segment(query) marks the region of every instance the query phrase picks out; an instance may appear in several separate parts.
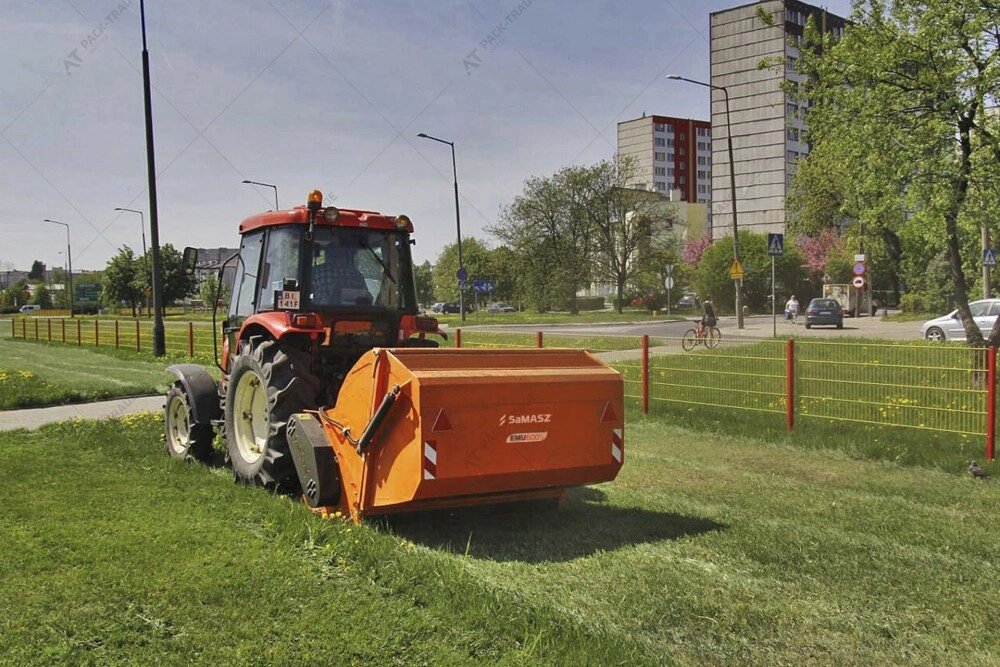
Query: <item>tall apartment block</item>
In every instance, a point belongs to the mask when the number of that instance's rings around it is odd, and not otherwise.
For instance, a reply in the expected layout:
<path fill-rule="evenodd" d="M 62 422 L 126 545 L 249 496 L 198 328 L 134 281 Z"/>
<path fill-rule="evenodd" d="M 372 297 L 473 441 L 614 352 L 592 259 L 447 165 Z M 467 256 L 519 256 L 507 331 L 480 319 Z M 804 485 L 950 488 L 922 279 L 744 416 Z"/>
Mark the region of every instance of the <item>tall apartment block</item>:
<path fill-rule="evenodd" d="M 797 161 L 810 150 L 803 136 L 802 107 L 788 98 L 783 88 L 784 81 L 802 81 L 794 66 L 808 17 L 813 17 L 820 30 L 840 35 L 848 21 L 819 7 L 792 0 L 763 0 L 710 14 L 711 84 L 727 88 L 729 95 L 735 163 L 738 226 L 757 232 L 784 232 L 787 219 L 785 202 Z M 715 139 L 712 156 L 715 165 L 711 189 L 713 233 L 716 237 L 733 232 L 725 98 L 723 91 L 712 89 L 711 116 Z M 763 59 L 787 58 L 783 72 L 771 68 L 757 69 Z M 773 19 L 761 20 L 760 12 Z"/>
<path fill-rule="evenodd" d="M 712 135 L 710 122 L 645 114 L 640 118 L 617 123 L 618 155 L 632 157 L 637 171 L 630 183 L 633 187 L 657 191 L 665 195 L 674 190 L 680 190 L 682 201 L 707 204 L 711 201 L 712 165 Z"/>

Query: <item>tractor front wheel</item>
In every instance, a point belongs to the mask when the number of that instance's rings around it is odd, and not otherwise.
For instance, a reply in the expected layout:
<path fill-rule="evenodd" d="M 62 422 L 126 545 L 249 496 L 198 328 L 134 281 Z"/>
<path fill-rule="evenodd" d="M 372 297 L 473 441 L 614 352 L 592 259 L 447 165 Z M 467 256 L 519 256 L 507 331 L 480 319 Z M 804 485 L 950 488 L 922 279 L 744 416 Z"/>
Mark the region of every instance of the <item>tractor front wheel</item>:
<path fill-rule="evenodd" d="M 240 352 L 234 359 L 229 379 L 225 404 L 225 426 L 229 457 L 235 480 L 274 489 L 290 489 L 295 487 L 295 471 L 287 440 L 286 423 L 293 414 L 315 408 L 319 380 L 310 371 L 308 353 L 272 341 L 255 337 L 242 344 Z"/>
<path fill-rule="evenodd" d="M 165 440 L 168 453 L 175 458 L 187 460 L 207 461 L 212 455 L 213 430 L 210 424 L 198 424 L 193 420 L 188 396 L 179 382 L 171 388 L 166 397 L 165 410 Z"/>

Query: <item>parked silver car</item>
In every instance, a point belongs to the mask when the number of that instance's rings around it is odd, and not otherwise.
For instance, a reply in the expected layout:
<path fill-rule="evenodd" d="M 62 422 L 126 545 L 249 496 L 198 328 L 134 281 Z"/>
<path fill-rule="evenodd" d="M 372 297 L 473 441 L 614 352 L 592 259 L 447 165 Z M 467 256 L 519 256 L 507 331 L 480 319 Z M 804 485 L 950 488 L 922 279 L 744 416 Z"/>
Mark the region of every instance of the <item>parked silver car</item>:
<path fill-rule="evenodd" d="M 922 337 L 932 341 L 962 341 L 966 340 L 966 334 L 957 310 L 954 310 L 949 314 L 924 322 L 921 329 Z M 988 336 L 993 327 L 1000 312 L 1000 299 L 986 299 L 973 302 L 969 304 L 972 315 L 977 325 L 984 336 Z"/>

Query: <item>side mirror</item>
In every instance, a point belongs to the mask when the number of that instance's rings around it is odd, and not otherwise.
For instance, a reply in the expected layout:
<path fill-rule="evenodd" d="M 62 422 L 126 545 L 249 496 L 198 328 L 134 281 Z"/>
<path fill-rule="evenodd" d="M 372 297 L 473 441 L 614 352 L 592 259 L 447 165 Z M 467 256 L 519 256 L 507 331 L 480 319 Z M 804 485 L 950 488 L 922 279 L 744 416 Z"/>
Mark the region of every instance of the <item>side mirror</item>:
<path fill-rule="evenodd" d="M 184 249 L 183 256 L 182 265 L 184 273 L 188 275 L 194 275 L 197 264 L 197 256 L 198 252 L 196 248 L 191 247 L 187 247 Z"/>

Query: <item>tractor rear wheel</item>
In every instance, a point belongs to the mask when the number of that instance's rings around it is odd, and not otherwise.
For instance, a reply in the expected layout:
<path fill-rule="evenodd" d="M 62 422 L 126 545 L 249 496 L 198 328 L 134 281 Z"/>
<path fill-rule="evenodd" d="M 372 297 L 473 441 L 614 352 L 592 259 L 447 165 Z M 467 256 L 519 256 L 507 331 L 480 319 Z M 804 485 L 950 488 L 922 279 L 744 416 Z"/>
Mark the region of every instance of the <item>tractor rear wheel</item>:
<path fill-rule="evenodd" d="M 212 443 L 215 435 L 210 424 L 198 424 L 193 420 L 188 396 L 178 381 L 170 390 L 166 396 L 164 419 L 165 423 L 165 440 L 168 453 L 173 457 L 185 460 L 195 460 L 203 462 L 209 460 L 213 452 Z"/>
<path fill-rule="evenodd" d="M 234 357 L 228 384 L 225 405 L 225 427 L 229 458 L 236 481 L 275 489 L 290 490 L 296 487 L 295 470 L 287 440 L 286 423 L 293 414 L 315 408 L 319 382 L 310 369 L 310 357 L 307 352 L 256 336 L 241 345 L 240 353 Z"/>

